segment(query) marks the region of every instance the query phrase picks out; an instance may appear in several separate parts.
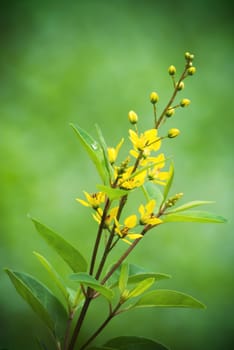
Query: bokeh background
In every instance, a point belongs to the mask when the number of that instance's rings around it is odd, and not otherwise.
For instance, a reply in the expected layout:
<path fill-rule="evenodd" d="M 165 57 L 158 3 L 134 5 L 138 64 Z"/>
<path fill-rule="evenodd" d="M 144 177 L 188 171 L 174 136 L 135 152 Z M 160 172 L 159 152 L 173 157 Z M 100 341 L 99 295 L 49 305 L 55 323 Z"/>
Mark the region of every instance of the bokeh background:
<path fill-rule="evenodd" d="M 46 255 L 56 264 L 61 265 L 61 260 L 39 239 L 27 215 L 29 213 L 62 234 L 88 256 L 95 232 L 95 223 L 90 222 L 90 212 L 76 203 L 75 198 L 82 195 L 82 190 L 94 191 L 98 178 L 91 163 L 77 141 L 69 123 L 77 123 L 95 136 L 95 122 L 100 125 L 110 146 L 115 146 L 123 135 L 127 139 L 128 127 L 127 114 L 130 109 L 136 110 L 145 126 L 149 128 L 152 116 L 152 107 L 149 102 L 149 93 L 154 89 L 160 94 L 160 109 L 164 106 L 171 92 L 171 84 L 167 72 L 168 65 L 173 64 L 180 70 L 184 64 L 184 51 L 194 52 L 197 74 L 187 81 L 186 89 L 180 94 L 193 100 L 190 107 L 177 113 L 164 128 L 177 127 L 181 130 L 181 137 L 165 143 L 165 152 L 174 157 L 176 172 L 173 192 L 185 192 L 184 201 L 200 199 L 217 201 L 209 209 L 228 218 L 229 222 L 224 225 L 202 224 L 167 224 L 146 238 L 128 260 L 133 263 L 141 264 L 150 270 L 172 274 L 173 278 L 159 283 L 159 287 L 176 289 L 192 294 L 207 305 L 207 310 L 136 310 L 115 319 L 97 340 L 97 345 L 117 335 L 141 335 L 156 339 L 176 350 L 231 349 L 234 341 L 233 273 L 234 269 L 232 209 L 233 205 L 233 130 L 233 30 L 230 1 L 134 1 L 128 0 L 46 1 L 2 1 L 0 14 L 1 42 L 0 68 L 1 72 L 0 95 L 1 110 L 0 117 L 0 269 L 0 346 L 11 350 L 36 349 L 35 337 L 48 339 L 47 331 L 28 306 L 18 295 L 3 271 L 4 266 L 36 275 L 54 288 L 31 251 L 35 250 Z M 83 337 L 94 328 L 101 316 L 101 308 L 95 307 L 89 317 L 89 323 L 83 327 Z M 64 274 L 69 272 L 61 267 Z"/>

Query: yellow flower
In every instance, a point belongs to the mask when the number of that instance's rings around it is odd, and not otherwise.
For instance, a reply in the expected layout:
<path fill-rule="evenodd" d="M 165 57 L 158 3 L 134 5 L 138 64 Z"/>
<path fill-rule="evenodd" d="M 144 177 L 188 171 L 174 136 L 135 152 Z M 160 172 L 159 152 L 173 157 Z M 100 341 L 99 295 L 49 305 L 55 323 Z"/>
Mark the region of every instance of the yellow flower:
<path fill-rule="evenodd" d="M 161 171 L 161 170 L 165 165 L 165 158 L 164 154 L 161 154 L 157 157 L 155 157 L 154 162 L 155 162 L 155 166 L 149 169 L 148 172 L 148 179 L 153 182 L 161 185 L 165 185 L 165 180 L 168 180 L 169 176 L 169 172 Z"/>
<path fill-rule="evenodd" d="M 107 148 L 108 156 L 109 160 L 111 164 L 114 164 L 116 160 L 120 149 L 124 141 L 124 139 L 122 138 L 118 145 L 117 144 L 116 148 Z"/>
<path fill-rule="evenodd" d="M 160 148 L 161 144 L 161 141 L 159 137 L 157 137 L 157 129 L 151 129 L 147 130 L 142 134 L 139 135 L 134 131 L 130 129 L 129 132 L 129 137 L 132 143 L 135 150 L 142 151 L 156 151 Z"/>
<path fill-rule="evenodd" d="M 136 215 L 132 215 L 128 217 L 127 217 L 124 222 L 124 226 L 122 227 L 117 220 L 116 218 L 115 221 L 115 231 L 119 236 L 122 240 L 129 244 L 131 244 L 131 242 L 127 239 L 125 238 L 128 238 L 132 240 L 143 237 L 141 234 L 137 233 L 130 233 L 129 230 L 133 228 L 137 225 L 137 217 Z"/>
<path fill-rule="evenodd" d="M 144 184 L 147 172 L 146 171 L 142 171 L 142 172 L 134 176 L 133 176 L 132 172 L 134 168 L 133 165 L 126 169 L 126 170 L 122 175 L 119 180 L 118 184 L 120 187 L 121 188 L 129 190 L 142 186 Z"/>
<path fill-rule="evenodd" d="M 113 220 L 115 220 L 116 217 L 118 212 L 119 207 L 113 207 L 106 216 L 105 220 L 104 225 L 105 228 L 109 228 Z M 99 226 L 101 223 L 101 222 L 103 214 L 103 210 L 100 208 L 99 207 L 96 211 L 95 215 L 94 213 L 93 216 L 94 220 L 98 222 Z"/>
<path fill-rule="evenodd" d="M 97 193 L 90 194 L 84 191 L 85 196 L 87 200 L 87 201 L 82 200 L 82 199 L 77 198 L 76 201 L 77 201 L 83 205 L 87 207 L 91 207 L 96 210 L 98 207 L 99 209 L 100 204 L 104 202 L 105 200 L 105 193 L 101 192 L 97 192 Z"/>
<path fill-rule="evenodd" d="M 139 209 L 138 209 L 141 216 L 140 220 L 140 224 L 143 225 L 156 225 L 162 223 L 162 220 L 155 216 L 153 212 L 156 204 L 155 200 L 151 199 L 145 206 L 141 205 L 140 205 Z"/>

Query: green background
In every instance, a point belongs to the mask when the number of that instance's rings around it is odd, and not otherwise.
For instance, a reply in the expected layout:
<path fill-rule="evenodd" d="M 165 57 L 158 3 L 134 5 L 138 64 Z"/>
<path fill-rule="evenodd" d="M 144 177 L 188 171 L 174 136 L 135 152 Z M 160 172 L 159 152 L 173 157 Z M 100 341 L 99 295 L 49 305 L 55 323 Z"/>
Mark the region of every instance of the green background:
<path fill-rule="evenodd" d="M 40 321 L 17 294 L 3 270 L 7 267 L 37 275 L 46 283 L 48 278 L 32 253 L 33 249 L 46 255 L 56 264 L 61 265 L 61 261 L 40 240 L 27 216 L 27 212 L 60 232 L 88 257 L 95 234 L 95 223 L 90 222 L 90 212 L 74 201 L 77 196 L 82 197 L 82 190 L 94 191 L 98 178 L 91 163 L 77 141 L 69 123 L 74 121 L 95 136 L 95 122 L 100 125 L 109 145 L 115 146 L 122 137 L 128 138 L 127 112 L 132 109 L 137 112 L 145 128 L 150 127 L 152 112 L 148 94 L 155 89 L 160 95 L 159 108 L 163 108 L 171 92 L 171 82 L 167 73 L 168 66 L 174 64 L 178 70 L 183 68 L 185 51 L 194 52 L 197 74 L 186 82 L 186 88 L 180 95 L 191 99 L 191 106 L 176 113 L 161 132 L 166 132 L 168 127 L 177 127 L 182 131 L 179 138 L 165 142 L 165 153 L 174 157 L 176 174 L 173 193 L 185 192 L 184 201 L 200 199 L 217 201 L 209 209 L 228 218 L 229 222 L 224 225 L 202 224 L 168 224 L 150 233 L 128 260 L 144 266 L 148 269 L 171 274 L 174 278 L 159 283 L 159 287 L 176 289 L 193 295 L 208 305 L 206 310 L 136 310 L 115 319 L 97 340 L 97 344 L 118 335 L 140 335 L 156 339 L 176 350 L 231 349 L 234 336 L 233 276 L 234 264 L 232 225 L 232 202 L 233 160 L 232 156 L 233 92 L 233 31 L 231 9 L 225 1 L 104 1 L 6 1 L 1 3 L 0 108 L 0 188 L 0 307 L 0 346 L 13 350 L 36 349 L 35 337 L 46 339 L 48 335 Z M 101 308 L 95 307 L 83 329 L 83 337 L 94 329 L 101 316 Z"/>

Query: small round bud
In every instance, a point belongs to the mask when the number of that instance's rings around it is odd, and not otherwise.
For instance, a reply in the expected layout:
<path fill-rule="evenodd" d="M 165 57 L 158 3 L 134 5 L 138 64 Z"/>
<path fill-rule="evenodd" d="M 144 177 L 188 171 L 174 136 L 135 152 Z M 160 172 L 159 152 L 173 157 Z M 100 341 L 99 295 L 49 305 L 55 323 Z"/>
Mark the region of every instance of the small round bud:
<path fill-rule="evenodd" d="M 194 58 L 194 54 L 190 54 L 190 60 L 192 61 Z"/>
<path fill-rule="evenodd" d="M 130 111 L 128 114 L 128 118 L 131 124 L 133 124 L 133 125 L 137 123 L 138 122 L 138 118 L 137 114 L 133 111 Z"/>
<path fill-rule="evenodd" d="M 177 137 L 180 133 L 179 129 L 173 128 L 168 131 L 168 135 L 166 135 L 170 138 L 174 138 Z"/>
<path fill-rule="evenodd" d="M 150 101 L 152 104 L 156 104 L 158 102 L 159 98 L 158 94 L 156 92 L 152 92 L 150 95 Z"/>
<path fill-rule="evenodd" d="M 196 71 L 196 68 L 194 66 L 190 66 L 192 67 L 189 67 L 187 71 L 188 75 L 194 75 Z"/>
<path fill-rule="evenodd" d="M 165 114 L 167 118 L 168 117 L 169 118 L 170 117 L 175 113 L 175 109 L 171 107 L 169 108 L 168 108 Z"/>
<path fill-rule="evenodd" d="M 190 60 L 190 55 L 192 55 L 188 52 L 185 52 L 185 58 L 186 60 Z"/>
<path fill-rule="evenodd" d="M 176 83 L 176 87 L 178 91 L 182 91 L 180 90 L 184 89 L 185 84 L 184 83 L 182 80 L 180 83 Z"/>
<path fill-rule="evenodd" d="M 172 76 L 175 75 L 176 71 L 176 69 L 174 65 L 171 65 L 168 69 L 169 76 L 170 75 Z"/>
<path fill-rule="evenodd" d="M 180 105 L 181 107 L 185 107 L 188 106 L 191 102 L 189 99 L 185 98 L 180 101 Z"/>

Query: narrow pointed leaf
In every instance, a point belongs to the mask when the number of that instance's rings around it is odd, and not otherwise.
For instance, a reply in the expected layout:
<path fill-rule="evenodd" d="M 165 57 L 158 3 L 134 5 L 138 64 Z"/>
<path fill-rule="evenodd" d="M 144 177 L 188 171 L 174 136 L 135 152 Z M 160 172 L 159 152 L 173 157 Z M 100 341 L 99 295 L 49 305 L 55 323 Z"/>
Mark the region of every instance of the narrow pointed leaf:
<path fill-rule="evenodd" d="M 67 315 L 66 311 L 63 306 L 60 302 L 46 286 L 33 277 L 27 274 L 14 271 L 7 269 L 6 268 L 6 272 L 11 280 L 17 291 L 21 296 L 31 307 L 35 312 L 44 322 L 48 326 L 51 331 L 56 333 L 60 338 L 63 333 L 65 325 L 66 325 Z"/>
<path fill-rule="evenodd" d="M 92 288 L 93 289 L 102 295 L 109 300 L 111 300 L 113 297 L 113 291 L 105 286 L 101 285 L 99 281 L 98 281 L 92 276 L 91 276 L 87 273 L 75 273 L 70 276 L 71 280 L 75 281 Z"/>
<path fill-rule="evenodd" d="M 129 264 L 129 271 L 128 284 L 131 284 L 138 283 L 148 278 L 153 278 L 156 280 L 167 279 L 171 278 L 171 276 L 167 274 L 148 271 L 141 267 L 134 264 Z M 120 268 L 118 268 L 110 278 L 109 282 L 112 288 L 116 286 L 118 283 L 119 278 L 120 274 Z"/>
<path fill-rule="evenodd" d="M 129 271 L 129 267 L 128 263 L 122 263 L 120 271 L 119 284 L 118 282 L 119 286 L 120 293 L 123 293 L 125 290 L 127 286 Z"/>
<path fill-rule="evenodd" d="M 131 336 L 122 336 L 110 340 L 104 345 L 112 347 L 117 350 L 169 350 L 168 348 L 161 344 L 153 340 L 141 337 Z"/>
<path fill-rule="evenodd" d="M 106 166 L 102 148 L 98 142 L 94 139 L 84 130 L 78 126 L 73 124 L 71 124 L 71 126 L 75 132 L 81 144 L 84 148 L 93 162 L 101 178 L 104 183 L 108 183 L 108 173 L 106 170 Z"/>
<path fill-rule="evenodd" d="M 168 196 L 171 186 L 173 182 L 174 176 L 174 168 L 173 163 L 171 163 L 169 171 L 169 178 L 164 189 L 163 198 L 164 196 L 164 202 L 165 202 Z"/>
<path fill-rule="evenodd" d="M 203 201 L 195 200 L 197 201 L 192 201 L 184 204 L 178 207 L 171 209 L 173 210 L 168 211 L 168 213 L 175 213 L 181 211 L 185 211 L 192 208 L 203 205 L 214 203 L 213 201 Z"/>
<path fill-rule="evenodd" d="M 125 195 L 129 194 L 129 191 L 116 188 L 112 188 L 108 186 L 102 185 L 97 185 L 96 187 L 102 192 L 103 192 L 108 196 L 111 201 L 115 199 L 118 199 L 124 196 Z"/>
<path fill-rule="evenodd" d="M 148 201 L 152 199 L 154 199 L 156 202 L 156 208 L 155 210 L 157 211 L 161 205 L 163 201 L 164 198 L 162 193 L 158 185 L 155 184 L 149 181 L 150 182 L 146 182 L 143 186 L 143 190 L 147 200 Z"/>
<path fill-rule="evenodd" d="M 138 283 L 136 287 L 131 290 L 128 295 L 128 299 L 138 296 L 142 294 L 148 289 L 150 288 L 155 281 L 155 279 L 153 278 L 148 278 Z"/>
<path fill-rule="evenodd" d="M 113 178 L 114 172 L 113 168 L 110 163 L 108 155 L 107 146 L 104 137 L 100 128 L 96 123 L 96 128 L 98 135 L 100 143 L 103 153 L 105 165 L 107 171 L 109 175 L 109 182 Z"/>
<path fill-rule="evenodd" d="M 70 267 L 74 272 L 86 271 L 87 269 L 87 263 L 83 256 L 82 256 L 76 248 L 69 243 L 63 238 L 46 226 L 40 223 L 40 222 L 33 218 L 31 218 L 36 228 L 36 229 L 42 238 L 46 241 L 48 245 L 52 247 L 60 256 Z"/>
<path fill-rule="evenodd" d="M 47 271 L 52 279 L 55 283 L 63 295 L 66 301 L 68 301 L 69 297 L 69 294 L 65 286 L 65 284 L 63 280 L 57 272 L 46 258 L 42 255 L 36 252 L 34 252 L 34 254 L 42 265 Z"/>
<path fill-rule="evenodd" d="M 195 308 L 204 309 L 205 307 L 206 306 L 199 301 L 191 296 L 177 291 L 171 290 L 155 290 L 150 292 L 149 292 L 142 296 L 136 303 L 137 304 L 132 305 L 131 308 L 148 307 L 169 307 L 190 308 Z"/>
<path fill-rule="evenodd" d="M 167 214 L 162 216 L 162 219 L 164 223 L 169 222 L 188 222 L 209 223 L 223 223 L 227 221 L 224 217 L 216 215 L 212 213 L 204 211 L 193 210 L 189 210 L 187 211 L 181 211 L 177 213 L 172 213 L 172 214 L 168 212 Z"/>

